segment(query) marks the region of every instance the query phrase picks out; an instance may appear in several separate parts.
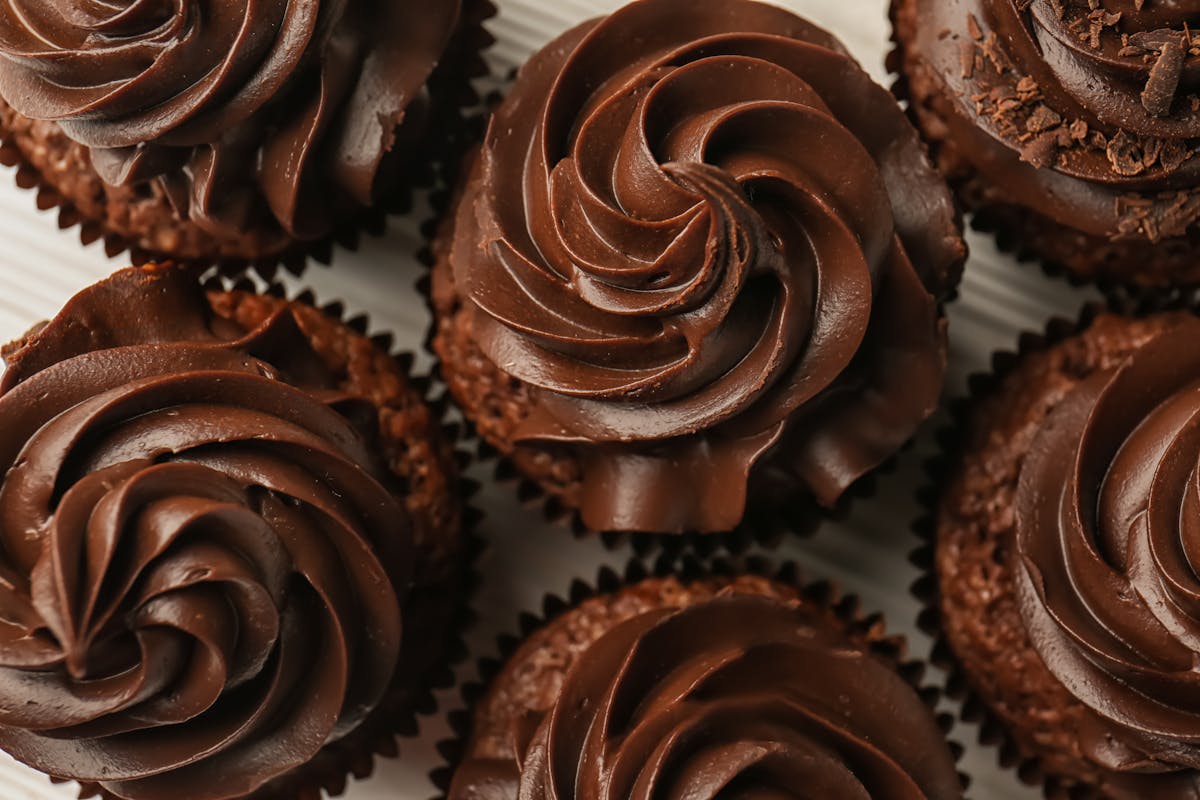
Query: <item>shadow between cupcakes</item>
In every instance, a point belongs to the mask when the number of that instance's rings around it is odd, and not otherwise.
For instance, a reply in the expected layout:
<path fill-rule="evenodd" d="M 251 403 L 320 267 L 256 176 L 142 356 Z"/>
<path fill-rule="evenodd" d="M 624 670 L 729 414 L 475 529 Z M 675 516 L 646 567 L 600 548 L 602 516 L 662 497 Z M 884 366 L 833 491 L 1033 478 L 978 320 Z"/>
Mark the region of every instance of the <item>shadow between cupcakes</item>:
<path fill-rule="evenodd" d="M 1147 325 L 1138 335 L 1144 343 L 1171 326 L 1168 318 L 1157 315 L 1196 314 L 1196 306 L 1182 297 L 1139 295 L 1085 304 L 1075 320 L 1057 317 L 1048 322 L 1041 334 L 1021 333 L 1016 350 L 993 353 L 991 370 L 970 376 L 967 395 L 950 403 L 949 420 L 936 433 L 938 453 L 924 464 L 926 481 L 916 496 L 922 511 L 912 528 L 921 542 L 909 558 L 922 574 L 910 589 L 922 606 L 917 625 L 934 639 L 931 661 L 946 674 L 946 695 L 961 703 L 960 716 L 964 721 L 980 725 L 979 743 L 995 747 L 1000 767 L 1013 770 L 1025 785 L 1040 786 L 1046 797 L 1058 800 L 1101 800 L 1111 791 L 1130 791 L 1119 774 L 1086 761 L 1080 752 L 1072 756 L 1107 783 L 1085 783 L 1079 774 L 1068 775 L 1054 765 L 1064 763 L 1063 743 L 1078 742 L 1082 734 L 1071 725 L 1044 722 L 1041 728 L 1017 734 L 987 699 L 989 692 L 1000 691 L 1010 714 L 1028 722 L 1027 705 L 1043 718 L 1056 713 L 1059 719 L 1088 710 L 1049 671 L 1034 648 L 1020 618 L 1011 574 L 1003 583 L 996 578 L 996 569 L 1010 562 L 1016 523 L 1003 521 L 1006 506 L 997 505 L 989 522 L 997 531 L 952 528 L 961 551 L 974 546 L 980 559 L 994 558 L 975 571 L 964 568 L 957 581 L 998 581 L 982 587 L 970 582 L 979 597 L 986 598 L 988 614 L 976 616 L 1003 645 L 1006 666 L 990 665 L 995 675 L 1015 673 L 1024 666 L 1035 670 L 1033 678 L 1022 683 L 1025 699 L 1019 703 L 1013 701 L 1012 690 L 980 690 L 943 627 L 945 597 L 938 571 L 939 541 L 944 496 L 962 473 L 964 456 L 984 452 L 981 448 L 968 449 L 967 434 L 978 436 L 979 414 L 996 411 L 1001 389 L 1028 357 L 1044 354 L 1086 332 L 1107 313 Z M 1102 370 L 1065 359 L 1058 369 L 1077 383 Z M 1030 737 L 1046 737 L 1056 730 L 1067 738 L 1051 747 L 1047 738 L 1032 746 Z M 988 473 L 989 481 L 1008 487 L 1011 478 Z M 1016 614 L 1016 642 L 1006 627 Z M 1051 699 L 1068 703 L 1066 708 L 1047 708 Z M 1064 389 L 1053 384 L 1042 389 L 1061 395 Z"/>
<path fill-rule="evenodd" d="M 445 185 L 475 135 L 467 120 L 481 102 L 473 82 L 490 73 L 483 54 L 494 41 L 484 25 L 497 11 L 491 0 L 464 0 L 459 25 L 434 63 L 421 91 L 423 99 L 406 110 L 419 120 L 416 131 L 393 131 L 395 141 L 386 149 L 374 177 L 373 201 L 345 212 L 328 233 L 310 237 L 246 228 L 241 235 L 246 244 L 218 239 L 190 219 L 179 219 L 177 198 L 150 181 L 120 185 L 107 184 L 94 167 L 87 148 L 68 138 L 56 123 L 23 118 L 0 99 L 0 165 L 14 168 L 16 185 L 35 192 L 38 210 L 58 209 L 57 224 L 61 230 L 75 229 L 84 247 L 99 241 L 110 259 L 125 255 L 136 267 L 164 260 L 199 268 L 217 267 L 227 276 L 251 270 L 269 280 L 281 269 L 300 276 L 309 261 L 328 266 L 337 247 L 357 251 L 362 235 L 379 236 L 386 231 L 388 216 L 410 213 L 418 193 Z M 142 169 L 140 160 L 131 170 Z M 151 244 L 152 237 L 165 244 Z M 173 185 L 172 192 L 185 191 Z"/>
<path fill-rule="evenodd" d="M 215 314 L 251 330 L 282 307 L 293 307 L 306 318 L 300 323 L 312 346 L 351 397 L 362 397 L 378 409 L 380 445 L 412 519 L 420 569 L 403 609 L 403 640 L 400 666 L 382 700 L 356 730 L 321 749 L 313 759 L 246 795 L 244 800 L 305 800 L 323 791 L 334 797 L 344 792 L 350 778 L 365 779 L 372 774 L 376 757 L 398 757 L 397 737 L 416 736 L 418 718 L 438 712 L 435 692 L 454 685 L 454 667 L 468 657 L 464 635 L 474 620 L 471 602 L 480 581 L 476 565 L 484 545 L 476 530 L 483 514 L 471 503 L 479 485 L 460 475 L 472 459 L 460 446 L 461 427 L 448 421 L 446 399 L 432 396 L 435 388 L 427 376 L 412 374 L 413 354 L 395 350 L 391 334 L 369 335 L 370 319 L 364 314 L 351 315 L 340 302 L 322 304 L 307 290 L 291 296 L 280 283 L 264 285 L 245 276 L 237 280 L 214 276 L 202 282 Z M 97 784 L 83 783 L 79 796 L 117 799 Z M 162 268 L 195 275 L 195 270 L 168 266 Z"/>
<path fill-rule="evenodd" d="M 945 737 L 953 726 L 953 716 L 936 711 L 943 693 L 922 681 L 927 664 L 908 658 L 905 637 L 887 633 L 882 614 L 865 614 L 856 596 L 843 594 L 836 584 L 826 581 L 808 581 L 795 562 L 776 563 L 762 558 L 748 558 L 701 560 L 691 556 L 680 558 L 664 555 L 651 564 L 635 557 L 621 573 L 605 566 L 591 583 L 578 579 L 573 581 L 566 596 L 547 594 L 539 612 L 525 613 L 519 616 L 516 632 L 498 638 L 498 657 L 482 657 L 478 662 L 479 678 L 461 685 L 461 706 L 448 715 L 452 736 L 439 744 L 438 751 L 446 762 L 429 774 L 439 793 L 435 800 L 446 800 L 457 769 L 467 754 L 467 744 L 473 732 L 476 707 L 509 661 L 528 638 L 588 601 L 615 595 L 645 582 L 676 578 L 681 584 L 732 581 L 742 578 L 762 579 L 776 586 L 754 591 L 773 591 L 776 587 L 794 591 L 796 601 L 824 615 L 829 623 L 843 631 L 849 640 L 893 667 L 897 673 L 919 695 Z M 950 739 L 945 740 L 956 762 L 960 760 L 964 749 Z M 957 776 L 964 793 L 970 778 L 960 771 Z"/>

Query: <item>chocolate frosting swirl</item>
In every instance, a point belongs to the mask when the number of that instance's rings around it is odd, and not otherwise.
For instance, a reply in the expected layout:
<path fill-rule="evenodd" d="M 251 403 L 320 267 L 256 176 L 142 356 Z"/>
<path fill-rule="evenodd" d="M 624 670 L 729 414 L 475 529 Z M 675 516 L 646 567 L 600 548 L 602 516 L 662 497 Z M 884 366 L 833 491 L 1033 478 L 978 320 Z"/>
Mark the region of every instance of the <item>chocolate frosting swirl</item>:
<path fill-rule="evenodd" d="M 424 87 L 457 25 L 461 0 L 424 4 L 403 0 L 1 0 L 0 5 L 0 96 L 24 117 L 56 121 L 69 137 L 90 149 L 93 167 L 111 185 L 158 181 L 181 215 L 218 237 L 232 238 L 253 227 L 272 223 L 292 238 L 309 239 L 325 235 L 352 207 L 371 204 L 385 156 L 422 125 Z"/>
<path fill-rule="evenodd" d="M 1200 323 L 1189 319 L 1138 349 L 1121 367 L 1092 375 L 1071 392 L 1045 421 L 1021 470 L 1016 509 L 1017 537 L 1014 555 L 1020 610 L 1034 646 L 1053 675 L 1094 713 L 1080 743 L 1086 755 L 1101 766 L 1128 774 L 1121 782 L 1133 797 L 1200 798 L 1200 540 L 1200 356 L 1194 347 Z"/>
<path fill-rule="evenodd" d="M 460 212 L 451 259 L 456 286 L 466 301 L 479 347 L 503 371 L 535 388 L 533 409 L 516 434 L 519 443 L 564 446 L 578 453 L 585 474 L 580 507 L 591 528 L 658 531 L 721 530 L 736 526 L 744 511 L 749 470 L 771 448 L 786 453 L 786 466 L 826 504 L 833 504 L 851 482 L 891 455 L 935 408 L 943 378 L 946 341 L 935 298 L 954 283 L 964 252 L 948 192 L 927 163 L 915 133 L 893 101 L 857 66 L 833 37 L 787 11 L 748 0 L 644 0 L 569 32 L 533 58 L 496 114 Z"/>
<path fill-rule="evenodd" d="M 728 596 L 682 609 L 662 609 L 642 614 L 608 632 L 586 650 L 568 674 L 554 708 L 516 733 L 518 760 L 473 760 L 460 766 L 450 793 L 451 800 L 711 800 L 722 797 L 791 798 L 961 798 L 962 792 L 952 756 L 935 719 L 913 688 L 888 663 L 853 646 L 806 610 L 754 596 Z"/>
<path fill-rule="evenodd" d="M 180 270 L 126 270 L 75 297 L 52 322 L 7 353 L 8 365 L 0 389 L 0 680 L 0 748 L 51 776 L 95 782 L 118 797 L 143 800 L 238 798 L 308 760 L 325 745 L 357 728 L 391 683 L 401 638 L 400 604 L 410 582 L 410 535 L 403 506 L 388 488 L 386 470 L 366 443 L 375 414 L 366 402 L 338 393 L 287 309 L 249 333 L 214 317 L 196 282 Z"/>
<path fill-rule="evenodd" d="M 1185 0 L 916 0 L 920 24 L 913 45 L 933 66 L 927 77 L 943 83 L 941 105 L 954 142 L 999 189 L 1006 202 L 1016 201 L 1076 230 L 1113 239 L 1160 239 L 1183 235 L 1200 215 L 1194 191 L 1200 183 L 1200 160 L 1193 158 L 1200 141 L 1200 46 L 1190 32 L 1200 25 L 1200 2 Z"/>

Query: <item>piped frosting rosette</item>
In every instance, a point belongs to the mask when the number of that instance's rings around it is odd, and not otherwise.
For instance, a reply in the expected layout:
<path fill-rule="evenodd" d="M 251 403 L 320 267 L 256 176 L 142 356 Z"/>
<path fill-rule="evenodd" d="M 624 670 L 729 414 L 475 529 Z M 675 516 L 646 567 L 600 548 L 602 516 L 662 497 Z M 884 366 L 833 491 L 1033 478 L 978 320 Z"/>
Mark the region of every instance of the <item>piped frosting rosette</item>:
<path fill-rule="evenodd" d="M 387 153 L 420 133 L 427 103 L 423 90 L 459 21 L 460 0 L 421 5 L 407 0 L 381 2 L 258 0 L 122 0 L 116 3 L 87 0 L 5 0 L 0 3 L 0 96 L 24 117 L 56 122 L 71 139 L 89 148 L 91 164 L 105 181 L 116 186 L 156 181 L 181 217 L 226 240 L 269 222 L 291 239 L 310 240 L 326 236 L 357 207 L 372 205 Z"/>
<path fill-rule="evenodd" d="M 194 279 L 172 269 L 122 272 L 75 298 L 56 319 L 10 350 L 0 393 L 0 677 L 0 748 L 49 775 L 95 783 L 118 797 L 146 800 L 186 797 L 213 800 L 240 797 L 301 764 L 360 724 L 390 686 L 401 645 L 401 605 L 411 581 L 411 538 L 405 510 L 393 493 L 386 469 L 368 445 L 377 414 L 370 405 L 336 391 L 286 307 L 249 333 L 214 317 Z"/>
<path fill-rule="evenodd" d="M 956 280 L 963 251 L 947 191 L 928 166 L 914 132 L 885 91 L 875 85 L 830 35 L 782 9 L 743 0 L 646 0 L 573 30 L 529 62 L 494 119 L 459 217 L 452 257 L 455 283 L 468 304 L 478 345 L 501 370 L 534 388 L 531 412 L 516 433 L 520 443 L 568 448 L 583 465 L 581 508 L 585 524 L 597 530 L 712 531 L 733 528 L 742 517 L 751 468 L 770 451 L 826 505 L 833 505 L 850 484 L 893 454 L 935 407 L 944 377 L 946 341 L 937 301 Z"/>
<path fill-rule="evenodd" d="M 1017 547 L 1013 555 L 1021 612 L 1031 640 L 1047 667 L 1069 692 L 1092 711 L 1080 740 L 1088 758 L 1109 769 L 1127 774 L 1120 785 L 1132 787 L 1136 796 L 1192 797 L 1200 791 L 1195 777 L 1200 766 L 1200 709 L 1196 666 L 1200 653 L 1200 361 L 1194 346 L 1200 323 L 1192 321 L 1173 327 L 1136 351 L 1121 367 L 1097 373 L 1071 392 L 1045 422 L 1021 471 L 1017 503 Z"/>
<path fill-rule="evenodd" d="M 767 598 L 734 594 L 680 609 L 664 608 L 640 614 L 612 629 L 584 651 L 565 679 L 557 701 L 543 717 L 524 721 L 513 734 L 519 755 L 513 760 L 468 759 L 457 770 L 449 799 L 596 800 L 684 800 L 725 797 L 959 798 L 962 789 L 943 735 L 925 704 L 893 667 L 845 641 L 810 613 Z"/>

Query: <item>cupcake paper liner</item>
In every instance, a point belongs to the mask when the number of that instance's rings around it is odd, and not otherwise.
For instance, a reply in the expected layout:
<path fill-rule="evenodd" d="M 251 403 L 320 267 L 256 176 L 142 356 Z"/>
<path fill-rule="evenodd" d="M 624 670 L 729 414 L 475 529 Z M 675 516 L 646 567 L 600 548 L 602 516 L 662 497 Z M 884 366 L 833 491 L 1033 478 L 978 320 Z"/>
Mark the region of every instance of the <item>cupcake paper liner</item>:
<path fill-rule="evenodd" d="M 1045 351 L 1087 330 L 1099 315 L 1107 312 L 1139 318 L 1162 312 L 1196 310 L 1195 303 L 1182 296 L 1141 294 L 1137 296 L 1111 297 L 1104 302 L 1085 303 L 1076 319 L 1056 317 L 1047 322 L 1041 333 L 1025 332 L 1019 335 L 1016 349 L 996 351 L 991 357 L 991 370 L 970 375 L 966 394 L 949 402 L 946 422 L 936 432 L 937 454 L 924 462 L 924 482 L 917 492 L 920 514 L 911 527 L 920 542 L 910 555 L 910 562 L 921 571 L 920 577 L 911 585 L 911 593 L 922 606 L 917 622 L 919 628 L 933 639 L 930 662 L 946 675 L 945 696 L 959 703 L 961 720 L 979 725 L 978 743 L 996 749 L 998 763 L 1002 769 L 1011 770 L 1028 786 L 1041 786 L 1046 797 L 1055 800 L 1088 800 L 1102 796 L 1046 772 L 1039 757 L 1025 755 L 1003 722 L 991 711 L 986 701 L 971 688 L 969 676 L 942 630 L 940 581 L 936 569 L 939 507 L 943 489 L 959 468 L 965 445 L 963 438 L 977 403 L 994 393 L 1026 357 Z"/>
<path fill-rule="evenodd" d="M 248 796 L 247 800 L 320 800 L 322 791 L 332 798 L 344 793 L 351 777 L 360 781 L 372 775 L 376 758 L 397 758 L 403 746 L 397 740 L 417 736 L 419 718 L 436 714 L 440 708 L 435 693 L 455 686 L 455 668 L 470 656 L 464 637 L 476 619 L 472 601 L 482 581 L 478 561 L 486 546 L 478 530 L 484 516 L 473 501 L 481 486 L 463 475 L 473 459 L 463 446 L 462 427 L 449 419 L 450 404 L 428 375 L 413 373 L 414 353 L 396 349 L 391 333 L 368 334 L 371 327 L 369 315 L 352 313 L 340 302 L 319 303 L 314 293 L 306 289 L 291 295 L 281 283 L 264 284 L 247 275 L 235 279 L 214 274 L 204 281 L 208 291 L 231 291 L 262 294 L 315 308 L 329 318 L 368 338 L 375 347 L 392 356 L 409 380 L 412 390 L 423 398 L 442 437 L 446 457 L 458 471 L 453 497 L 460 512 L 461 561 L 456 583 L 436 589 L 454 598 L 445 616 L 450 620 L 442 657 L 425 671 L 416 687 L 394 685 L 381 705 L 394 712 L 368 722 L 345 738 L 325 747 L 312 761 L 284 775 Z M 94 784 L 81 784 L 79 798 L 119 799 Z M 71 783 L 53 777 L 53 783 Z"/>
<path fill-rule="evenodd" d="M 103 222 L 86 216 L 43 177 L 6 133 L 0 128 L 0 165 L 14 169 L 17 187 L 35 192 L 36 206 L 41 211 L 57 210 L 57 227 L 63 231 L 76 230 L 80 243 L 86 247 L 100 240 L 107 258 L 115 259 L 123 255 L 136 267 L 162 260 L 202 269 L 217 268 L 222 274 L 234 276 L 251 271 L 270 282 L 281 270 L 300 277 L 310 261 L 327 267 L 332 263 L 335 248 L 357 251 L 363 235 L 378 237 L 386 232 L 389 217 L 411 213 L 418 192 L 439 190 L 458 170 L 458 162 L 479 129 L 476 110 L 481 101 L 473 83 L 490 72 L 482 53 L 495 42 L 484 24 L 497 13 L 492 0 L 464 0 L 463 16 L 458 32 L 452 37 L 440 61 L 426 82 L 432 101 L 429 120 L 412 157 L 399 171 L 404 178 L 378 198 L 373 206 L 358 209 L 353 220 L 317 240 L 296 242 L 277 255 L 256 260 L 225 257 L 182 259 L 152 252 L 118 232 L 107 230 Z"/>
<path fill-rule="evenodd" d="M 500 636 L 497 641 L 498 656 L 480 658 L 477 662 L 479 678 L 461 685 L 459 706 L 447 716 L 452 735 L 438 744 L 438 751 L 444 763 L 429 773 L 437 792 L 436 800 L 446 800 L 455 772 L 465 756 L 467 742 L 472 732 L 475 706 L 525 639 L 532 633 L 590 598 L 613 593 L 647 579 L 673 577 L 685 582 L 717 577 L 756 576 L 795 587 L 804 601 L 830 613 L 840 621 L 849 635 L 868 639 L 871 652 L 893 665 L 906 682 L 913 687 L 934 714 L 944 734 L 948 735 L 954 723 L 952 715 L 938 712 L 937 707 L 943 695 L 940 690 L 923 682 L 927 663 L 907 657 L 907 639 L 900 635 L 886 633 L 883 613 L 865 613 L 857 596 L 844 593 L 836 583 L 827 580 L 809 581 L 795 562 L 776 563 L 761 557 L 719 558 L 703 561 L 692 556 L 677 557 L 662 555 L 650 565 L 638 558 L 631 559 L 622 573 L 605 566 L 591 583 L 578 578 L 572 582 L 565 597 L 551 593 L 544 597 L 540 611 L 520 614 L 515 633 Z M 959 744 L 947 738 L 956 761 L 960 761 L 964 750 Z M 960 769 L 959 776 L 965 791 L 971 780 Z"/>

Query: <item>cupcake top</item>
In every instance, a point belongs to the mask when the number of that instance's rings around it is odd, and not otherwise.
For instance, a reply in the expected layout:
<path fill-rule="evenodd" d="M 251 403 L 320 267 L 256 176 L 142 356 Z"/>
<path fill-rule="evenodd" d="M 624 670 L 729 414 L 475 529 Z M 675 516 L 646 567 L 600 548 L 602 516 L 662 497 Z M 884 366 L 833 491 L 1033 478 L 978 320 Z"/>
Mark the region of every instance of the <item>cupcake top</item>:
<path fill-rule="evenodd" d="M 1016 504 L 1017 541 L 1013 556 L 1021 615 L 1032 642 L 1052 674 L 1091 712 L 1079 739 L 1084 755 L 1101 766 L 1127 774 L 1122 779 L 1137 797 L 1170 797 L 1193 796 L 1195 770 L 1200 769 L 1200 586 L 1200 357 L 1195 348 L 1200 321 L 1188 317 L 1138 349 L 1120 367 L 1095 373 L 1068 394 L 1043 423 L 1021 468 Z"/>
<path fill-rule="evenodd" d="M 1142 0 L 917 0 L 919 19 L 918 44 L 945 83 L 956 113 L 949 120 L 956 145 L 966 150 L 974 162 L 1001 175 L 1008 200 L 1016 200 L 1078 230 L 1115 239 L 1157 240 L 1182 235 L 1200 216 L 1200 201 L 1195 190 L 1200 180 L 1200 162 L 1194 156 L 1200 135 L 1200 40 L 1193 41 L 1191 31 L 1200 25 L 1200 3 Z M 1004 166 L 1016 158 L 1026 163 L 1014 171 Z"/>
<path fill-rule="evenodd" d="M 916 133 L 888 94 L 868 77 L 832 36 L 783 9 L 747 0 L 643 0 L 565 34 L 531 59 L 496 114 L 460 207 L 451 256 L 455 285 L 470 314 L 478 346 L 502 370 L 533 388 L 531 410 L 516 434 L 520 443 L 565 447 L 578 453 L 584 472 L 580 507 L 589 528 L 657 531 L 729 529 L 742 518 L 750 469 L 769 450 L 825 504 L 833 504 L 851 483 L 891 455 L 936 406 L 944 374 L 945 338 L 936 303 L 957 281 L 964 252 L 950 195 L 927 161 Z"/>
<path fill-rule="evenodd" d="M 850 798 L 959 798 L 963 795 L 954 760 L 931 711 L 892 665 L 853 644 L 827 620 L 802 606 L 767 597 L 728 594 L 680 609 L 662 608 L 639 614 L 608 631 L 581 653 L 566 676 L 554 706 L 538 717 L 523 720 L 512 733 L 517 752 L 514 759 L 471 759 L 457 769 L 449 800 L 572 800 L 577 797 L 604 800 L 682 800 L 722 796 L 787 798 L 803 796 Z"/>
<path fill-rule="evenodd" d="M 384 157 L 423 115 L 423 89 L 457 25 L 461 0 L 419 4 L 410 0 L 220 2 L 125 0 L 119 2 L 0 0 L 0 97 L 26 118 L 55 121 L 71 139 L 87 147 L 95 170 L 112 185 L 157 181 L 180 215 L 220 238 L 235 238 L 252 227 L 273 223 L 294 239 L 323 237 L 349 209 L 371 203 Z"/>
<path fill-rule="evenodd" d="M 286 307 L 252 332 L 216 317 L 196 281 L 178 269 L 125 270 L 76 296 L 54 320 L 5 351 L 8 368 L 0 385 L 0 689 L 0 748 L 49 775 L 97 783 L 119 797 L 139 800 L 237 798 L 312 758 L 325 744 L 355 730 L 389 686 L 398 660 L 402 605 L 411 577 L 411 533 L 382 457 L 369 446 L 377 416 L 372 406 L 339 392 Z"/>

